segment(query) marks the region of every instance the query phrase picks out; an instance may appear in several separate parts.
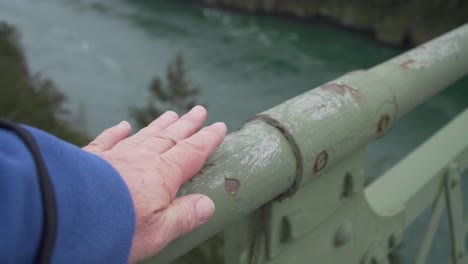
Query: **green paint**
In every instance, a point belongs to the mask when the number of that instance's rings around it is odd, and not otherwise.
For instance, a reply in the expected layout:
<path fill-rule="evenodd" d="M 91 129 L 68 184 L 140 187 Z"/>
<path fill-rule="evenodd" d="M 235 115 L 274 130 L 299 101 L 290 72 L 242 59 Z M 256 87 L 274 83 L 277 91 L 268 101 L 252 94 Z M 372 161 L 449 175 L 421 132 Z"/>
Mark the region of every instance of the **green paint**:
<path fill-rule="evenodd" d="M 196 192 L 209 194 L 215 201 L 218 212 L 206 225 L 175 241 L 155 258 L 156 262 L 169 262 L 218 231 L 234 219 L 245 216 L 264 204 L 258 201 L 271 200 L 285 192 L 299 178 L 299 191 L 290 197 L 271 202 L 260 211 L 266 210 L 266 217 L 254 217 L 253 224 L 260 221 L 266 230 L 255 230 L 254 239 L 247 240 L 237 253 L 250 251 L 249 255 L 259 254 L 260 258 L 250 262 L 234 261 L 229 263 L 298 263 L 312 259 L 319 259 L 325 263 L 341 263 L 351 260 L 356 264 L 363 259 L 365 263 L 386 263 L 386 256 L 393 248 L 387 247 L 389 239 L 394 247 L 403 230 L 407 228 L 435 199 L 444 184 L 444 171 L 451 162 L 457 161 L 463 171 L 468 163 L 468 144 L 466 136 L 468 112 L 462 115 L 426 144 L 364 191 L 363 156 L 363 151 L 355 152 L 383 134 L 399 118 L 436 93 L 444 89 L 468 72 L 468 53 L 468 24 L 437 39 L 368 70 L 345 75 L 323 86 L 305 93 L 283 103 L 261 114 L 259 118 L 249 122 L 240 130 L 229 137 L 211 158 L 208 170 L 183 186 L 180 193 L 185 194 Z M 356 239 L 347 250 L 339 252 L 330 249 L 331 243 L 325 243 L 322 237 L 330 237 L 347 217 L 356 227 Z M 355 181 L 360 191 L 351 199 L 341 199 L 342 187 L 349 173 L 356 176 Z M 242 186 L 234 201 L 223 185 L 219 184 L 225 174 L 240 181 Z M 251 243 L 261 243 L 260 253 L 252 252 Z M 233 232 L 226 240 L 235 240 L 244 237 Z M 301 161 L 293 151 L 298 146 Z M 259 135 L 263 139 L 255 144 L 251 144 Z M 283 172 L 278 169 L 288 165 L 290 169 Z M 302 166 L 299 171 L 294 168 L 298 163 Z M 459 226 L 455 232 L 462 233 Z M 458 215 L 463 213 L 457 208 Z"/>

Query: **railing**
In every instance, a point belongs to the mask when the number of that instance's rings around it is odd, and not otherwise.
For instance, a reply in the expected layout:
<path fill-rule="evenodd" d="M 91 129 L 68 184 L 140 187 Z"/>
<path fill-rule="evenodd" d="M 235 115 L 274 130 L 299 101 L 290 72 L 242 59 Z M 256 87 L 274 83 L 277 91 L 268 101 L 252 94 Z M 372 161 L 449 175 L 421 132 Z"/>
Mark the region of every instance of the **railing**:
<path fill-rule="evenodd" d="M 383 136 L 398 118 L 468 73 L 468 24 L 368 70 L 354 71 L 290 100 L 254 117 L 238 131 L 230 134 L 197 176 L 181 188 L 180 194 L 203 193 L 211 197 L 216 205 L 216 212 L 213 218 L 202 227 L 175 241 L 150 263 L 169 263 L 221 230 L 225 230 L 225 260 L 227 264 L 282 263 L 364 263 L 368 264 L 389 263 L 389 254 L 400 245 L 405 230 L 425 209 L 434 203 L 434 210 L 417 259 L 418 263 L 424 263 L 445 205 L 449 210 L 453 248 L 452 263 L 467 263 L 465 241 L 468 224 L 463 216 L 460 181 L 460 174 L 468 167 L 468 111 L 464 112 L 401 162 L 370 185 L 364 187 L 363 154 L 368 143 Z"/>

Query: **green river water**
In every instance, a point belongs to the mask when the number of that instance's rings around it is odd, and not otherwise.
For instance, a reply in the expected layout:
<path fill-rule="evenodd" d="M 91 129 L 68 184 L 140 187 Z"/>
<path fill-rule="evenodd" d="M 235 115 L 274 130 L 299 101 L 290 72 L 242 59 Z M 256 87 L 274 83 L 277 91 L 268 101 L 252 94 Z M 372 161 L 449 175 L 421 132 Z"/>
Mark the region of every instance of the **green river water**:
<path fill-rule="evenodd" d="M 198 102 L 207 106 L 209 114 L 208 122 L 225 121 L 231 131 L 238 129 L 245 120 L 257 113 L 354 69 L 366 69 L 403 51 L 381 46 L 368 37 L 323 25 L 309 24 L 277 18 L 225 13 L 218 10 L 194 6 L 186 2 L 157 0 L 148 1 L 100 0 L 0 0 L 0 20 L 6 20 L 18 27 L 31 68 L 53 79 L 69 99 L 68 107 L 75 112 L 84 110 L 87 131 L 94 136 L 104 129 L 128 117 L 129 107 L 145 105 L 148 96 L 147 85 L 155 75 L 163 76 L 167 65 L 179 53 L 183 54 L 188 69 L 189 79 L 202 90 Z M 370 145 L 367 152 L 366 170 L 369 178 L 374 178 L 392 166 L 451 119 L 468 106 L 468 78 L 460 82 L 433 98 L 399 121 L 384 138 Z M 404 263 L 412 263 L 412 257 L 420 244 L 420 236 L 427 222 L 427 215 L 418 220 L 408 234 L 401 250 L 405 258 Z M 449 243 L 446 220 L 441 232 L 447 234 L 438 238 L 432 249 L 431 263 L 447 263 Z"/>

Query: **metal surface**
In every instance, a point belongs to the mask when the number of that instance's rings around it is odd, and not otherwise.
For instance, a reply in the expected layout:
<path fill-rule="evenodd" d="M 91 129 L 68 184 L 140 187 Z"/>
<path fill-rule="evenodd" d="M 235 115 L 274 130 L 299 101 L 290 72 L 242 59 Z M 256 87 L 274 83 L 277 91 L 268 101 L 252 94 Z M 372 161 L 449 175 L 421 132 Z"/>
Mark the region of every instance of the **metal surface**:
<path fill-rule="evenodd" d="M 466 254 L 465 243 L 465 235 L 463 232 L 463 207 L 461 185 L 461 178 L 460 180 L 461 173 L 458 169 L 457 163 L 452 163 L 448 165 L 447 174 L 447 179 L 445 185 L 448 207 L 452 241 L 452 258 L 454 264 L 458 264 L 465 263 L 463 260 Z"/>
<path fill-rule="evenodd" d="M 443 202 L 447 201 L 451 222 L 453 246 L 452 263 L 466 263 L 460 182 L 459 175 L 468 163 L 468 110 L 466 110 L 387 173 L 366 188 L 362 188 L 362 151 L 357 151 L 344 159 L 324 173 L 317 182 L 313 181 L 303 185 L 291 198 L 271 202 L 258 211 L 263 213 L 251 216 L 247 221 L 243 221 L 232 227 L 226 234 L 226 254 L 244 256 L 244 259 L 226 258 L 226 264 L 255 264 L 308 263 L 312 260 L 320 260 L 319 263 L 389 263 L 389 254 L 401 244 L 404 231 L 408 228 L 415 219 L 413 209 L 421 213 L 437 200 L 433 220 L 431 220 L 420 255 L 425 255 L 429 249 L 430 242 L 438 226 L 438 220 L 443 209 Z M 348 175 L 353 175 L 356 187 L 353 192 L 347 192 Z M 455 162 L 465 166 L 452 166 Z"/>
<path fill-rule="evenodd" d="M 155 259 L 147 262 L 168 263 L 208 238 L 220 231 L 231 222 L 245 216 L 285 191 L 293 184 L 295 178 L 296 162 L 292 151 L 286 138 L 275 128 L 261 121 L 251 121 L 240 130 L 229 135 L 220 147 L 207 162 L 199 175 L 184 185 L 180 190 L 179 195 L 197 192 L 206 194 L 213 199 L 216 209 L 214 217 L 202 227 L 176 241 L 164 251 Z"/>
<path fill-rule="evenodd" d="M 422 240 L 421 246 L 416 259 L 416 264 L 422 264 L 426 263 L 426 260 L 429 252 L 438 227 L 440 223 L 441 218 L 445 208 L 446 201 L 445 192 L 445 188 L 443 188 L 437 198 L 434 204 L 433 212 L 425 234 Z"/>
<path fill-rule="evenodd" d="M 192 193 L 205 193 L 215 201 L 216 215 L 201 228 L 175 241 L 150 262 L 168 263 L 221 230 L 235 219 L 244 221 L 233 225 L 226 245 L 234 245 L 233 250 L 240 257 L 235 261 L 227 259 L 227 263 L 288 263 L 300 263 L 294 257 L 316 252 L 320 258 L 330 258 L 331 263 L 347 263 L 351 259 L 358 260 L 365 251 L 364 263 L 385 263 L 387 252 L 399 243 L 402 231 L 436 198 L 447 165 L 454 160 L 462 171 L 468 163 L 467 139 L 460 134 L 467 129 L 468 117 L 466 113 L 444 129 L 443 136 L 432 138 L 423 155 L 413 154 L 364 191 L 363 187 L 362 152 L 367 143 L 382 136 L 397 119 L 433 95 L 468 73 L 468 24 L 371 69 L 352 72 L 266 111 L 249 122 L 239 131 L 232 133 L 210 159 L 200 174 L 181 188 L 180 195 Z M 333 240 L 338 236 L 349 236 L 354 239 L 341 239 L 338 248 Z M 248 215 L 270 201 L 253 215 Z M 394 190 L 398 190 L 398 195 L 390 195 Z M 427 163 L 431 166 L 414 166 Z"/>

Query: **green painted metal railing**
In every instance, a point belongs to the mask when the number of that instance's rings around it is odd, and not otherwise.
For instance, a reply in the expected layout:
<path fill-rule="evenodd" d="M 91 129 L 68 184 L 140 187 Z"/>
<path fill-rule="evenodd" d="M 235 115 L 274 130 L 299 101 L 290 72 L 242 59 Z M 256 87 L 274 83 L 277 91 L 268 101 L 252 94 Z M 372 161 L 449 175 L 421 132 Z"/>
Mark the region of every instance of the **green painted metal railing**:
<path fill-rule="evenodd" d="M 211 197 L 216 205 L 216 212 L 213 218 L 202 227 L 175 241 L 149 263 L 169 263 L 218 232 L 225 229 L 226 251 L 226 263 L 308 263 L 315 259 L 319 263 L 388 263 L 388 256 L 401 242 L 402 234 L 421 212 L 434 202 L 434 213 L 419 254 L 417 263 L 424 263 L 444 205 L 448 205 L 452 229 L 453 250 L 452 259 L 454 263 L 466 263 L 465 237 L 468 226 L 464 221 L 459 178 L 468 165 L 468 110 L 463 113 L 412 154 L 368 187 L 364 187 L 363 154 L 367 143 L 383 136 L 397 119 L 468 73 L 468 24 L 368 70 L 354 71 L 292 99 L 254 117 L 239 130 L 230 134 L 196 177 L 181 188 L 180 194 L 203 193 Z"/>

